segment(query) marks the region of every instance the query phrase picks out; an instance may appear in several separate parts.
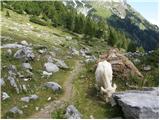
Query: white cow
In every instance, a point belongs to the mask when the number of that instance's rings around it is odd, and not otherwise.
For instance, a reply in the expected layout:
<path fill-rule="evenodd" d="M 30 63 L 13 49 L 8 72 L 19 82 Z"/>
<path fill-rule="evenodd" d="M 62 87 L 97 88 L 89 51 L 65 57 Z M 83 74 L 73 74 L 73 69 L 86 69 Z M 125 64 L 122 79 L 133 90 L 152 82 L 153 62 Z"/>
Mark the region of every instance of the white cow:
<path fill-rule="evenodd" d="M 100 89 L 100 92 L 104 97 L 107 103 L 108 102 L 109 102 L 110 99 L 112 95 L 115 91 L 117 87 L 115 83 L 112 88 L 112 72 L 113 74 L 112 69 L 112 67 L 110 63 L 105 60 L 106 61 L 99 62 L 97 66 L 96 73 L 95 71 L 96 81 L 96 86 L 99 91 Z"/>

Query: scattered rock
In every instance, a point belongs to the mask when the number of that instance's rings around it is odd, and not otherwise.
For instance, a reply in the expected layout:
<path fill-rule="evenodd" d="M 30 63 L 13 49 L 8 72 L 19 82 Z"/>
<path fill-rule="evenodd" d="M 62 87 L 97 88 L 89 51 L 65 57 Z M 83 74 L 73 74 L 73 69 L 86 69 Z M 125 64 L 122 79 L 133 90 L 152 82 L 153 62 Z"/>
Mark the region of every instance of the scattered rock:
<path fill-rule="evenodd" d="M 17 71 L 16 66 L 14 65 L 9 65 L 8 69 L 8 73 L 11 75 L 16 75 Z"/>
<path fill-rule="evenodd" d="M 133 60 L 134 64 L 139 64 L 141 61 L 140 60 L 136 58 L 136 59 Z"/>
<path fill-rule="evenodd" d="M 47 59 L 49 63 L 52 63 L 53 61 L 52 56 L 48 56 L 48 57 Z"/>
<path fill-rule="evenodd" d="M 37 51 L 40 53 L 41 54 L 45 53 L 47 49 L 41 49 Z"/>
<path fill-rule="evenodd" d="M 71 55 L 75 55 L 79 56 L 79 51 L 78 51 L 74 48 L 70 48 L 71 54 Z"/>
<path fill-rule="evenodd" d="M 66 112 L 64 116 L 66 119 L 81 119 L 81 115 L 77 109 L 76 109 L 74 105 L 69 105 L 66 110 Z"/>
<path fill-rule="evenodd" d="M 22 66 L 23 68 L 32 70 L 32 65 L 31 67 L 30 63 L 22 63 Z"/>
<path fill-rule="evenodd" d="M 54 91 L 60 91 L 62 88 L 58 83 L 54 82 L 48 82 L 44 84 L 45 87 L 50 88 Z"/>
<path fill-rule="evenodd" d="M 28 46 L 28 45 L 27 41 L 23 40 L 24 41 L 21 41 L 22 46 L 23 45 Z"/>
<path fill-rule="evenodd" d="M 0 78 L 0 86 L 3 86 L 5 83 L 3 79 L 4 78 Z"/>
<path fill-rule="evenodd" d="M 7 55 L 10 56 L 12 55 L 12 50 L 10 49 L 7 50 Z"/>
<path fill-rule="evenodd" d="M 30 97 L 26 96 L 28 97 L 23 97 L 22 96 L 21 101 L 29 103 L 30 99 Z"/>
<path fill-rule="evenodd" d="M 34 74 L 28 69 L 26 69 L 26 71 L 30 77 L 31 76 Z"/>
<path fill-rule="evenodd" d="M 35 110 L 38 111 L 39 111 L 39 107 L 35 107 Z"/>
<path fill-rule="evenodd" d="M 8 41 L 12 40 L 12 38 L 8 36 L 0 36 L 1 41 L 3 41 L 10 40 Z"/>
<path fill-rule="evenodd" d="M 32 100 L 37 100 L 39 97 L 38 96 L 34 94 L 34 95 L 23 97 L 22 96 L 21 101 L 29 103 L 31 99 Z"/>
<path fill-rule="evenodd" d="M 52 75 L 52 73 L 45 71 L 43 71 L 43 77 L 46 76 L 48 77 Z"/>
<path fill-rule="evenodd" d="M 73 37 L 69 36 L 64 37 L 67 39 L 65 40 L 72 40 L 72 38 Z"/>
<path fill-rule="evenodd" d="M 93 115 L 90 115 L 90 119 L 94 119 Z"/>
<path fill-rule="evenodd" d="M 114 99 L 118 105 L 122 107 L 122 110 L 124 114 L 125 118 L 130 119 L 130 118 L 135 119 L 158 119 L 159 117 L 159 88 L 145 88 L 142 90 L 129 90 L 124 92 L 114 93 L 113 96 Z"/>
<path fill-rule="evenodd" d="M 29 78 L 25 78 L 22 80 L 27 81 L 29 80 Z"/>
<path fill-rule="evenodd" d="M 95 62 L 97 60 L 95 56 L 93 55 L 94 56 L 89 56 L 85 61 L 86 63 Z"/>
<path fill-rule="evenodd" d="M 6 44 L 1 46 L 1 48 L 11 48 L 9 49 L 14 48 L 12 49 L 19 48 L 23 48 L 23 45 L 17 44 L 18 43 L 14 43 L 12 44 Z"/>
<path fill-rule="evenodd" d="M 37 100 L 39 97 L 36 95 L 34 94 L 30 96 L 30 99 L 33 100 Z"/>
<path fill-rule="evenodd" d="M 23 111 L 21 110 L 16 106 L 12 108 L 8 111 L 14 114 L 23 114 Z"/>
<path fill-rule="evenodd" d="M 47 101 L 50 101 L 51 99 L 51 97 L 48 97 Z"/>
<path fill-rule="evenodd" d="M 10 97 L 6 92 L 2 92 L 2 100 L 6 100 L 6 99 L 10 98 Z"/>
<path fill-rule="evenodd" d="M 145 72 L 146 71 L 150 71 L 151 70 L 151 66 L 149 65 L 148 65 L 143 68 Z"/>
<path fill-rule="evenodd" d="M 105 54 L 100 56 L 100 59 L 96 62 L 99 62 L 105 60 L 106 60 L 111 63 L 113 71 L 113 75 L 116 76 L 122 75 L 120 76 L 123 77 L 123 78 L 128 80 L 129 78 L 130 80 L 130 75 L 135 76 L 141 79 L 143 78 L 143 76 L 139 71 L 130 60 L 121 53 L 120 52 L 118 49 L 111 49 Z"/>
<path fill-rule="evenodd" d="M 10 76 L 9 75 L 8 79 L 10 83 L 11 86 L 15 88 L 17 93 L 19 94 L 19 89 L 14 78 Z"/>
<path fill-rule="evenodd" d="M 32 48 L 28 47 L 24 47 L 16 51 L 16 53 L 14 55 L 15 58 L 20 59 L 25 59 L 26 61 L 31 60 L 33 60 L 35 57 L 34 53 L 32 52 Z"/>
<path fill-rule="evenodd" d="M 59 68 L 57 67 L 58 66 L 50 62 L 46 63 L 45 62 L 44 66 L 47 72 L 53 72 L 54 73 L 59 71 Z"/>
<path fill-rule="evenodd" d="M 22 87 L 23 91 L 27 92 L 27 88 L 25 84 L 23 84 Z"/>
<path fill-rule="evenodd" d="M 28 105 L 24 105 L 23 108 L 28 108 Z"/>

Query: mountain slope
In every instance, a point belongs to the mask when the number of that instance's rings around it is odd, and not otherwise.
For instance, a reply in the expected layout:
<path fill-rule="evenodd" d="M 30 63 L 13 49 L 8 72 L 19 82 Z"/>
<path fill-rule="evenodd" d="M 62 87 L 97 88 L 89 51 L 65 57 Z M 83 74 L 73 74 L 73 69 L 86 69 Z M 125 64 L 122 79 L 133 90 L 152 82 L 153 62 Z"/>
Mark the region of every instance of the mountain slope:
<path fill-rule="evenodd" d="M 107 25 L 110 25 L 114 27 L 114 28 L 124 32 L 127 36 L 135 42 L 138 46 L 142 46 L 144 49 L 148 51 L 153 49 L 158 48 L 159 39 L 158 38 L 159 34 L 159 30 L 158 26 L 154 25 L 150 23 L 142 16 L 136 11 L 124 0 L 120 0 L 116 2 L 113 2 L 113 0 L 106 0 L 100 1 L 102 0 L 96 1 L 77 1 L 73 0 L 73 3 L 72 1 L 68 2 L 68 4 L 74 6 L 77 10 L 83 14 L 90 16 L 94 19 L 97 20 L 101 17 L 105 19 L 107 23 Z M 90 9 L 84 13 L 83 11 L 82 13 L 82 9 Z"/>

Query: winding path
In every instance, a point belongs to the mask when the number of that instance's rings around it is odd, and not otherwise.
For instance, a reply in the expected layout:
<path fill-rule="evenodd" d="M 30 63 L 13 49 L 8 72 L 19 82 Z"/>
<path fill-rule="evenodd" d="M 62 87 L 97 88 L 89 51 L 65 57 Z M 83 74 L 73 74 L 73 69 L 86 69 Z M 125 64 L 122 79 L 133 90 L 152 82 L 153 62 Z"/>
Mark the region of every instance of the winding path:
<path fill-rule="evenodd" d="M 63 87 L 64 91 L 64 95 L 59 98 L 59 100 L 54 101 L 47 104 L 44 108 L 44 109 L 36 113 L 29 117 L 32 119 L 34 118 L 36 119 L 40 118 L 38 119 L 51 119 L 52 115 L 51 117 L 51 113 L 59 108 L 65 107 L 64 106 L 65 104 L 63 103 L 68 102 L 71 100 L 73 91 L 72 92 L 73 86 L 73 84 L 72 84 L 74 80 L 80 72 L 82 67 L 82 63 L 81 65 L 80 61 L 77 60 L 75 66 L 74 70 L 72 72 L 68 77 L 66 81 L 65 81 L 63 86 L 64 88 Z"/>

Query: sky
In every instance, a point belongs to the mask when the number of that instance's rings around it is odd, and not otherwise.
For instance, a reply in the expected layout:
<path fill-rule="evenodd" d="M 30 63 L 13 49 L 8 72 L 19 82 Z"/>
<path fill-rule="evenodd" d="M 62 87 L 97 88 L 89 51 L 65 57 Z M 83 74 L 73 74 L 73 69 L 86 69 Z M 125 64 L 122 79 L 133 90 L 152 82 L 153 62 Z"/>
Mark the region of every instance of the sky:
<path fill-rule="evenodd" d="M 158 13 L 159 11 L 158 6 L 159 8 L 158 0 L 127 0 L 127 4 L 128 3 L 137 11 L 145 18 L 150 22 L 153 24 L 155 24 L 159 26 L 159 23 L 158 18 L 159 20 Z"/>

